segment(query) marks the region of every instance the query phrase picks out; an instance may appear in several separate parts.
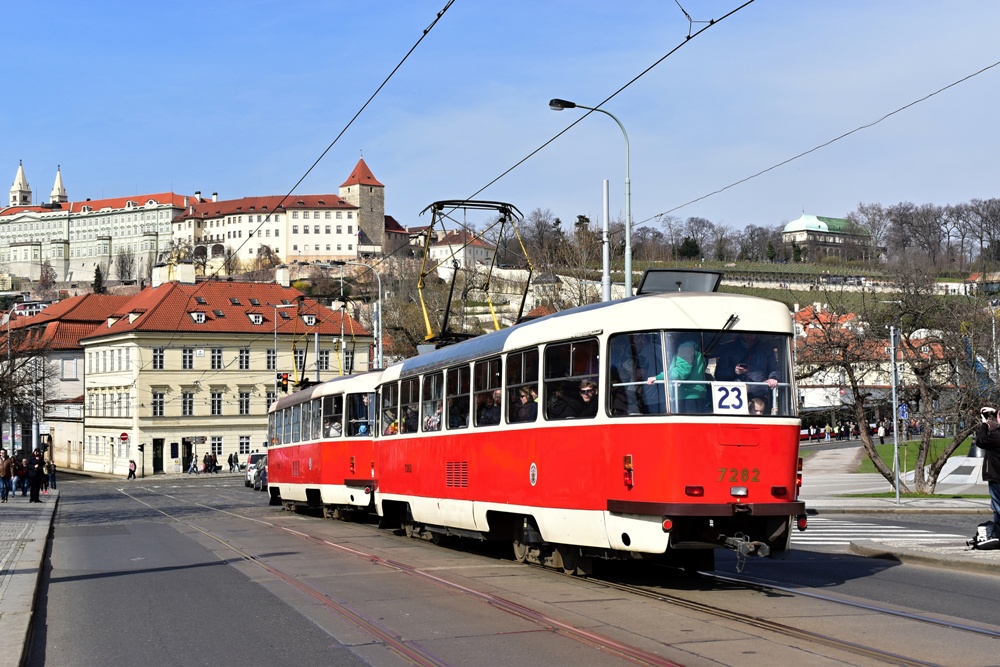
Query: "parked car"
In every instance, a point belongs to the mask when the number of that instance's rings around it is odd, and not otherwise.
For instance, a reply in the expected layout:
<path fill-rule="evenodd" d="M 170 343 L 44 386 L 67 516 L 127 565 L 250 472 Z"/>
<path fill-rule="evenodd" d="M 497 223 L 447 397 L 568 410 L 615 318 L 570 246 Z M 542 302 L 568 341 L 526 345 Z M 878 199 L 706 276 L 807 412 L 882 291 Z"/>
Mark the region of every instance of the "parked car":
<path fill-rule="evenodd" d="M 265 454 L 255 465 L 253 488 L 259 491 L 266 491 L 268 486 L 267 475 L 267 455 Z"/>
<path fill-rule="evenodd" d="M 250 487 L 253 485 L 255 470 L 257 462 L 266 457 L 265 453 L 256 452 L 248 455 L 246 463 L 245 476 L 245 486 Z"/>

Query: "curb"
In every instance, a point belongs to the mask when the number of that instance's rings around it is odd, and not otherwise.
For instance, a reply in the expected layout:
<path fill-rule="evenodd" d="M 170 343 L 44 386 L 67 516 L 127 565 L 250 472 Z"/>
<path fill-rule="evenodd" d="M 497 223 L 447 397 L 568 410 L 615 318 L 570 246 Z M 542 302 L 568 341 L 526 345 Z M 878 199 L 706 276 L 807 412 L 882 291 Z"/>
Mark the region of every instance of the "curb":
<path fill-rule="evenodd" d="M 907 563 L 946 568 L 979 574 L 1000 575 L 1000 551 L 977 551 L 965 548 L 953 550 L 952 555 L 943 555 L 939 552 L 927 551 L 911 546 L 889 546 L 885 543 L 870 540 L 849 543 L 851 552 L 862 556 L 896 561 L 902 563 Z"/>

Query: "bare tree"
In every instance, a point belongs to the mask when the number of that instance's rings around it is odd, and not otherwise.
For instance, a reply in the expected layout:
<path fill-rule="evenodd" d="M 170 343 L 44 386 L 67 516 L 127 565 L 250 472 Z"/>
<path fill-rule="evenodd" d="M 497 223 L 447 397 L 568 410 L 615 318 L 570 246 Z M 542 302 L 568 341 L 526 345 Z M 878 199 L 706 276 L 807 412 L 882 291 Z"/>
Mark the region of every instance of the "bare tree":
<path fill-rule="evenodd" d="M 707 247 L 709 238 L 710 239 L 715 227 L 713 223 L 705 218 L 697 217 L 689 217 L 684 225 L 684 235 L 690 238 L 696 243 L 698 247 L 703 249 Z"/>
<path fill-rule="evenodd" d="M 37 283 L 38 289 L 44 299 L 50 299 L 53 297 L 57 276 L 56 272 L 47 258 L 41 265 L 39 278 Z"/>
<path fill-rule="evenodd" d="M 123 245 L 119 247 L 117 254 L 115 256 L 114 264 L 117 277 L 121 281 L 132 281 L 134 276 L 136 267 L 136 257 L 134 252 L 128 247 Z"/>
<path fill-rule="evenodd" d="M 889 213 L 881 204 L 875 203 L 868 204 L 859 203 L 856 210 L 848 214 L 848 220 L 866 230 L 871 244 L 871 256 L 877 259 L 881 254 L 886 242 L 888 233 L 891 223 Z"/>

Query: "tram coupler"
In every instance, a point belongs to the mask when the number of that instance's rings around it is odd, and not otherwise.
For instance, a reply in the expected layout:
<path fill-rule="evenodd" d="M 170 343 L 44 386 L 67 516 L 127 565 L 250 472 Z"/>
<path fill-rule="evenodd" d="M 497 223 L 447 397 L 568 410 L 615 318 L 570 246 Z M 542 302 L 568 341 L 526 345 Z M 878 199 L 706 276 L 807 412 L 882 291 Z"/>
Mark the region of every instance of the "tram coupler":
<path fill-rule="evenodd" d="M 770 548 L 766 543 L 758 541 L 750 541 L 738 538 L 727 537 L 724 542 L 725 547 L 736 551 L 741 556 L 755 555 L 761 557 L 766 557 L 770 555 Z"/>

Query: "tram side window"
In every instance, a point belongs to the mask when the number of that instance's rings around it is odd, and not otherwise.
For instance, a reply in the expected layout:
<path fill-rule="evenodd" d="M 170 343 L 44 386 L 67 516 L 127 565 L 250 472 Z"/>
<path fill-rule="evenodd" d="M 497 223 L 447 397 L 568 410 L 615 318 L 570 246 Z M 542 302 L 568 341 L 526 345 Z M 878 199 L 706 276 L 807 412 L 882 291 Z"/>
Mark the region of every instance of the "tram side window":
<path fill-rule="evenodd" d="M 367 436 L 371 434 L 373 429 L 372 422 L 372 417 L 370 407 L 372 403 L 374 395 L 370 393 L 355 393 L 347 395 L 347 402 L 349 422 L 349 435 L 354 436 Z"/>
<path fill-rule="evenodd" d="M 292 421 L 291 426 L 292 430 L 291 437 L 291 442 L 301 442 L 301 405 L 302 404 L 291 406 Z"/>
<path fill-rule="evenodd" d="M 448 369 L 446 376 L 446 387 L 447 407 L 446 416 L 448 429 L 463 429 L 469 427 L 470 395 L 470 366 L 465 366 Z"/>
<path fill-rule="evenodd" d="M 419 378 L 413 378 L 401 381 L 400 386 L 400 412 L 399 416 L 400 424 L 399 433 L 415 433 L 418 429 L 419 401 Z"/>
<path fill-rule="evenodd" d="M 608 343 L 608 402 L 612 416 L 666 414 L 663 366 L 663 348 L 660 331 L 643 331 L 611 336 Z"/>
<path fill-rule="evenodd" d="M 477 362 L 474 367 L 473 379 L 474 397 L 476 409 L 475 420 L 476 426 L 492 426 L 500 423 L 501 415 L 502 392 L 501 387 L 501 361 L 499 357 L 489 359 Z"/>
<path fill-rule="evenodd" d="M 381 402 L 380 411 L 383 435 L 393 435 L 397 434 L 399 430 L 398 414 L 398 387 L 395 383 L 381 386 Z"/>
<path fill-rule="evenodd" d="M 281 411 L 271 412 L 269 416 L 269 433 L 268 444 L 278 444 L 282 442 L 281 438 L 283 429 L 283 425 L 281 417 Z"/>
<path fill-rule="evenodd" d="M 340 437 L 342 433 L 343 409 L 343 395 L 336 395 L 334 396 L 328 396 L 323 398 L 323 433 L 324 437 Z"/>
<path fill-rule="evenodd" d="M 598 395 L 599 342 L 595 339 L 585 339 L 577 341 L 548 345 L 545 350 L 544 365 L 545 417 L 549 420 L 555 420 L 589 418 L 596 416 L 600 399 Z"/>
<path fill-rule="evenodd" d="M 421 421 L 424 432 L 436 431 L 440 430 L 442 426 L 444 377 L 443 372 L 438 372 L 425 375 L 423 379 L 421 413 Z"/>
<path fill-rule="evenodd" d="M 301 407 L 302 412 L 301 421 L 301 441 L 307 441 L 311 439 L 311 402 L 304 402 Z"/>
<path fill-rule="evenodd" d="M 506 364 L 506 393 L 508 400 L 508 423 L 533 422 L 537 419 L 538 409 L 537 401 L 538 391 L 539 354 L 537 348 L 508 354 Z"/>
<path fill-rule="evenodd" d="M 321 411 L 322 403 L 322 399 L 316 398 L 311 401 L 312 406 L 311 410 L 312 434 L 312 439 L 318 439 L 323 437 L 322 424 L 322 416 Z"/>
<path fill-rule="evenodd" d="M 290 408 L 286 408 L 282 410 L 282 421 L 283 423 L 282 444 L 288 444 L 293 441 L 291 440 L 292 432 L 292 412 Z"/>

